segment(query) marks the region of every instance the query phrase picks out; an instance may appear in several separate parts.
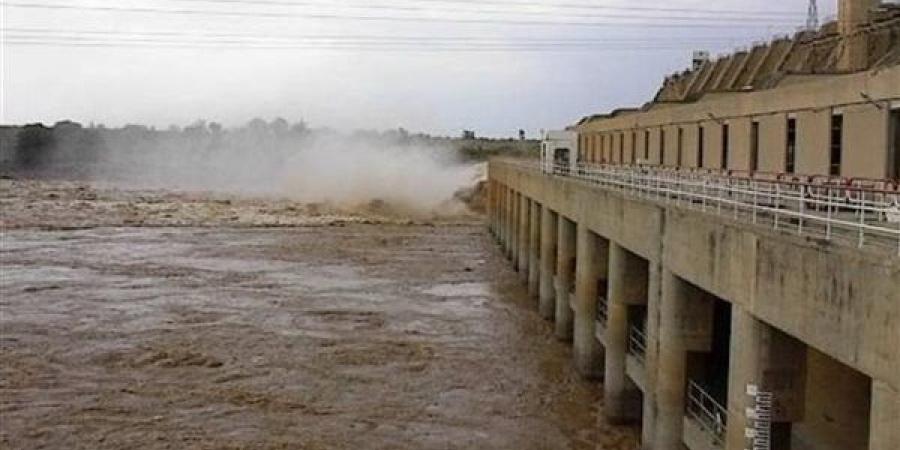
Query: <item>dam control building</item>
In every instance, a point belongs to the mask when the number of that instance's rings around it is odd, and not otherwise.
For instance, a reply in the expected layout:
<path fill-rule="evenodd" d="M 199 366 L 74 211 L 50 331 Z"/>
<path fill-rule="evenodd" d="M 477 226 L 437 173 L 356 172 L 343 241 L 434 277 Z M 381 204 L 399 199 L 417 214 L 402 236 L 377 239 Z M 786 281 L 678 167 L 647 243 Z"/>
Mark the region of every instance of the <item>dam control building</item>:
<path fill-rule="evenodd" d="M 601 411 L 606 420 L 640 425 L 643 449 L 670 450 L 900 450 L 900 85 L 900 5 L 870 0 L 840 0 L 838 20 L 716 59 L 698 53 L 690 70 L 667 77 L 649 104 L 584 118 L 572 126 L 577 162 L 534 161 L 495 159 L 489 163 L 489 227 L 527 286 L 541 315 L 552 321 L 557 338 L 572 342 L 574 365 L 585 377 L 598 380 L 604 395 Z"/>

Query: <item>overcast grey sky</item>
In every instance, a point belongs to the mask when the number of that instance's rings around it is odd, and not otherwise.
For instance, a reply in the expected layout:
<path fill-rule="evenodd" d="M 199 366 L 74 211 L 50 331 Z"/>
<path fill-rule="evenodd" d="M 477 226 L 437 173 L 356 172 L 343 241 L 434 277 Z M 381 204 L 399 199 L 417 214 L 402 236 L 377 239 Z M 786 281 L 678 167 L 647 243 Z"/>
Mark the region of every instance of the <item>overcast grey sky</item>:
<path fill-rule="evenodd" d="M 205 119 L 236 126 L 254 117 L 286 119 L 342 129 L 404 127 L 411 130 L 455 135 L 464 128 L 495 136 L 513 135 L 520 127 L 535 135 L 539 129 L 562 127 L 584 115 L 648 101 L 665 74 L 688 67 L 693 48 L 720 53 L 772 35 L 788 33 L 804 24 L 808 0 L 629 1 L 577 0 L 2 0 L 2 123 L 53 122 L 66 119 L 117 126 L 134 122 L 162 127 Z M 820 1 L 820 16 L 833 14 L 836 1 Z"/>

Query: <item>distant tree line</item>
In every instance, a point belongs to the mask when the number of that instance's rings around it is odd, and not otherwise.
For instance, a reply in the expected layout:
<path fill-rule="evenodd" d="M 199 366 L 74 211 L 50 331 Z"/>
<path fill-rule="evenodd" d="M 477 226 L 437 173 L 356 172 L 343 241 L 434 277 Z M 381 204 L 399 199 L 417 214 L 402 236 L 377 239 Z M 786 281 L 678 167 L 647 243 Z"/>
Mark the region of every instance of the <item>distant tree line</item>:
<path fill-rule="evenodd" d="M 0 171 L 47 175 L 84 175 L 105 164 L 127 167 L 130 162 L 145 162 L 152 158 L 158 163 L 176 166 L 185 162 L 197 163 L 218 157 L 264 158 L 275 164 L 319 140 L 335 138 L 364 141 L 376 145 L 420 147 L 440 147 L 457 152 L 462 159 L 476 162 L 499 154 L 524 156 L 537 154 L 539 145 L 536 141 L 513 139 L 497 139 L 475 138 L 473 131 L 462 137 L 442 137 L 419 133 L 411 133 L 402 128 L 384 131 L 358 130 L 346 135 L 327 128 L 311 128 L 303 121 L 291 123 L 281 117 L 270 121 L 256 118 L 241 127 L 227 128 L 219 123 L 199 120 L 185 127 L 172 126 L 166 129 L 158 129 L 141 125 L 129 125 L 119 128 L 108 128 L 102 125 L 85 126 L 72 121 L 62 121 L 50 126 L 39 123 L 20 126 L 0 126 Z"/>

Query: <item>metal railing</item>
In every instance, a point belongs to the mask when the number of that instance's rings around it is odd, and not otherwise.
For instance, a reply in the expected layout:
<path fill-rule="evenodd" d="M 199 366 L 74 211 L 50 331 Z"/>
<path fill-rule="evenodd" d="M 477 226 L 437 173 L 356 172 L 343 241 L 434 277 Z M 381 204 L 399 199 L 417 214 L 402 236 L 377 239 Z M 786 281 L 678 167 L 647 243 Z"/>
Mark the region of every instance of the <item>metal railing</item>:
<path fill-rule="evenodd" d="M 688 384 L 688 391 L 686 407 L 686 413 L 689 419 L 694 420 L 709 436 L 713 444 L 720 447 L 724 445 L 727 425 L 727 409 L 718 402 L 703 389 L 699 384 L 691 379 Z"/>
<path fill-rule="evenodd" d="M 598 294 L 597 301 L 597 314 L 596 319 L 605 327 L 608 321 L 608 306 L 607 299 L 603 296 Z"/>
<path fill-rule="evenodd" d="M 639 362 L 644 363 L 646 351 L 646 343 L 647 339 L 644 330 L 636 326 L 631 326 L 629 330 L 628 339 L 628 353 L 634 356 Z"/>
<path fill-rule="evenodd" d="M 538 162 L 506 161 L 531 170 L 538 170 L 551 175 L 577 179 L 590 184 L 616 189 L 633 196 L 682 206 L 759 225 L 769 226 L 776 230 L 833 241 L 861 248 L 865 246 L 885 249 L 900 256 L 900 186 L 892 182 L 865 181 L 864 186 L 839 184 L 828 178 L 805 177 L 802 181 L 788 181 L 779 177 L 770 180 L 763 174 L 746 176 L 734 171 L 718 173 L 704 170 L 615 165 L 600 165 L 580 163 L 574 166 L 556 166 L 549 170 Z"/>

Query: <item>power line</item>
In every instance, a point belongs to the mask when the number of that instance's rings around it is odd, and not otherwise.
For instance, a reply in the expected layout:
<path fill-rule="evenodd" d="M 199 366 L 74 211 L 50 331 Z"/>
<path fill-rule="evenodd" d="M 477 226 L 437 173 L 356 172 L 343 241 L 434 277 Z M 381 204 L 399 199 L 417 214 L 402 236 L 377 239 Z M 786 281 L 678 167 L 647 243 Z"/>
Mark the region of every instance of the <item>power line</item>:
<path fill-rule="evenodd" d="M 455 4 L 472 4 L 481 5 L 485 4 L 509 6 L 527 6 L 549 7 L 565 9 L 590 9 L 613 10 L 649 11 L 672 12 L 704 12 L 773 15 L 796 16 L 803 16 L 802 12 L 787 10 L 774 10 L 756 11 L 736 9 L 716 9 L 676 7 L 634 6 L 626 6 L 578 3 L 546 3 L 518 0 L 414 0 L 419 2 L 430 3 Z"/>
<path fill-rule="evenodd" d="M 593 4 L 553 3 L 546 3 L 523 1 L 482 0 L 408 0 L 404 3 L 446 4 L 457 4 L 483 6 L 517 6 L 539 8 L 548 8 L 590 10 L 630 11 L 657 12 L 673 12 L 707 14 L 728 14 L 770 16 L 787 16 L 802 17 L 805 13 L 798 11 L 774 10 L 711 9 L 707 8 L 681 8 L 646 6 L 628 6 Z M 333 4 L 301 0 L 297 1 L 285 0 L 179 0 L 193 2 L 265 4 L 287 6 L 313 6 L 317 5 L 338 6 Z M 428 7 L 418 6 L 380 6 L 401 10 L 419 10 L 428 9 Z M 340 7 L 359 7 L 366 8 L 379 7 L 368 3 L 356 4 L 344 4 Z M 450 11 L 458 11 L 456 8 Z"/>
<path fill-rule="evenodd" d="M 369 46 L 356 44 L 344 45 L 329 44 L 287 45 L 233 45 L 211 44 L 169 41 L 80 41 L 44 39 L 6 39 L 2 46 L 27 46 L 72 48 L 87 47 L 108 48 L 112 47 L 146 49 L 191 49 L 214 50 L 308 50 L 353 51 L 402 52 L 436 53 L 445 52 L 551 52 L 570 51 L 611 52 L 625 51 L 630 52 L 683 50 L 683 47 L 650 45 L 644 46 L 554 46 L 550 45 L 534 46 L 424 46 L 383 45 Z"/>
<path fill-rule="evenodd" d="M 23 8 L 128 13 L 141 13 L 202 16 L 239 17 L 282 18 L 299 18 L 335 20 L 378 21 L 419 23 L 425 22 L 492 25 L 576 26 L 587 27 L 633 27 L 656 28 L 758 28 L 762 25 L 752 25 L 744 22 L 726 23 L 679 23 L 675 24 L 652 22 L 600 22 L 525 20 L 503 19 L 475 19 L 453 18 L 355 15 L 334 13 L 304 12 L 219 11 L 213 10 L 178 9 L 166 9 L 143 7 L 122 7 L 46 4 L 0 1 L 0 6 Z M 791 24 L 766 24 L 789 26 Z"/>
<path fill-rule="evenodd" d="M 259 46 L 292 48 L 296 46 L 336 46 L 369 47 L 411 46 L 430 48 L 457 47 L 462 48 L 477 48 L 481 47 L 498 48 L 558 48 L 569 47 L 598 48 L 639 48 L 650 47 L 655 48 L 668 47 L 677 48 L 696 43 L 670 42 L 612 42 L 592 41 L 580 42 L 576 41 L 564 42 L 553 41 L 507 42 L 497 40 L 491 41 L 440 41 L 394 40 L 385 41 L 360 39 L 354 40 L 308 40 L 280 41 L 239 38 L 224 38 L 186 39 L 180 36 L 149 36 L 137 34 L 131 35 L 83 35 L 63 34 L 49 35 L 12 33 L 6 35 L 6 42 L 13 41 L 17 42 L 38 41 L 119 43 L 156 43 L 179 44 Z"/>
<path fill-rule="evenodd" d="M 148 36 L 153 37 L 222 38 L 234 38 L 256 40 L 272 40 L 276 42 L 295 41 L 324 41 L 401 42 L 405 41 L 425 43 L 432 42 L 481 43 L 539 43 L 626 44 L 656 44 L 660 43 L 675 44 L 718 44 L 736 42 L 741 40 L 733 37 L 710 36 L 635 38 L 597 37 L 510 37 L 458 35 L 441 36 L 429 35 L 390 35 L 280 34 L 257 34 L 222 32 L 193 32 L 174 30 L 131 30 L 127 31 L 107 30 L 35 28 L 0 27 L 0 33 L 39 37 L 91 36 L 110 37 Z"/>
<path fill-rule="evenodd" d="M 661 19 L 678 21 L 691 20 L 707 21 L 712 20 L 738 20 L 747 21 L 770 22 L 773 17 L 763 17 L 764 12 L 753 12 L 749 14 L 725 13 L 713 10 L 691 10 L 692 15 L 673 16 L 669 10 L 665 8 L 656 9 L 652 8 L 625 8 L 607 7 L 603 8 L 613 11 L 630 11 L 632 14 L 590 13 L 583 12 L 562 14 L 528 10 L 490 9 L 480 8 L 476 10 L 461 10 L 457 8 L 446 7 L 351 4 L 344 3 L 336 4 L 324 4 L 320 2 L 312 1 L 262 0 L 169 0 L 174 1 L 213 4 L 259 5 L 292 7 L 303 6 L 347 8 L 368 10 L 414 12 L 440 12 L 492 14 L 504 14 L 591 19 Z M 636 11 L 644 13 L 650 12 L 670 14 L 665 16 L 649 16 L 645 14 L 635 14 Z M 481 4 L 490 4 L 489 1 Z"/>

